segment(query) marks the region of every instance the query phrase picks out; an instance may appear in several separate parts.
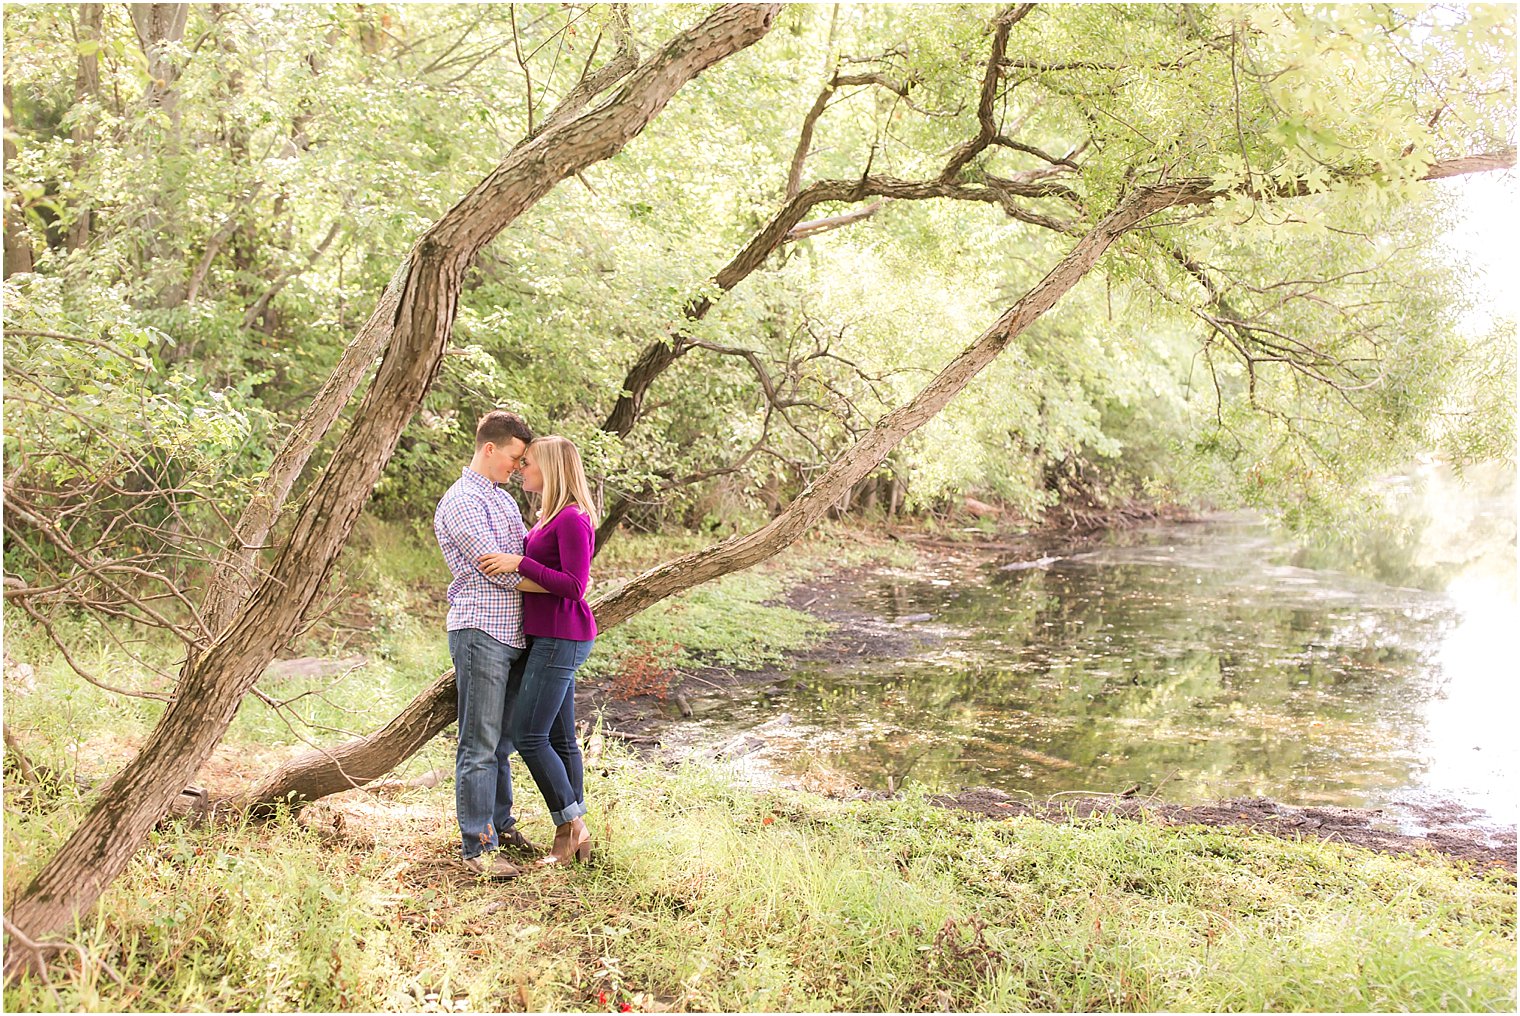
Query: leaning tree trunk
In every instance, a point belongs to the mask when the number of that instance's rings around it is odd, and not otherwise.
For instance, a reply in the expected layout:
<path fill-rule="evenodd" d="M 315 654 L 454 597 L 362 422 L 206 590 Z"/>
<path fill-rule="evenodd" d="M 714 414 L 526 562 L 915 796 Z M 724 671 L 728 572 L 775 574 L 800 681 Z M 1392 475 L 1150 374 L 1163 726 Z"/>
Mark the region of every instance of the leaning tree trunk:
<path fill-rule="evenodd" d="M 22 197 L 19 192 L 5 202 L 3 211 L 4 253 L 3 273 L 5 278 L 18 273 L 31 273 L 34 268 L 34 254 L 24 223 L 24 210 Z M 7 179 L 17 152 L 16 144 L 12 139 L 14 134 L 12 116 L 12 91 L 10 83 L 7 79 L 3 84 L 4 123 L 3 156 Z"/>
<path fill-rule="evenodd" d="M 1146 216 L 1172 203 L 1168 191 L 1145 191 L 1124 202 L 1079 241 L 1073 251 L 1032 290 L 935 377 L 912 401 L 888 414 L 786 508 L 763 528 L 657 567 L 591 605 L 603 632 L 656 602 L 689 587 L 760 562 L 792 543 L 862 478 L 875 469 L 899 441 L 935 415 L 1009 344 L 1088 272 L 1114 239 Z M 243 803 L 257 809 L 284 802 L 295 807 L 318 797 L 359 786 L 391 770 L 449 724 L 454 716 L 455 686 L 450 672 L 436 680 L 408 706 L 404 714 L 376 735 L 330 749 L 306 753 L 276 770 L 254 788 Z"/>
<path fill-rule="evenodd" d="M 235 609 L 252 589 L 259 552 L 313 452 L 350 400 L 366 373 L 389 342 L 398 298 L 410 269 L 409 259 L 397 270 L 365 325 L 345 349 L 338 364 L 284 440 L 266 476 L 233 527 L 232 540 L 219 557 L 201 613 L 212 638 L 222 632 Z M 562 99 L 536 133 L 514 147 L 515 153 L 547 130 L 572 120 L 600 93 L 632 73 L 639 64 L 622 16 L 613 22 L 618 46 L 616 56 L 594 71 L 588 71 L 572 90 Z"/>
<path fill-rule="evenodd" d="M 936 376 L 911 401 L 886 415 L 765 527 L 653 568 L 591 605 L 599 627 L 604 632 L 667 597 L 723 575 L 754 566 L 792 543 L 881 462 L 902 439 L 938 414 L 965 386 L 1091 270 L 1114 240 L 1156 212 L 1179 206 L 1205 204 L 1219 196 L 1210 180 L 1193 179 L 1135 191 L 1081 238 L 1069 255 Z M 394 769 L 454 720 L 456 693 L 452 670 L 437 678 L 379 733 L 340 746 L 307 753 L 276 769 L 244 796 L 241 803 L 258 811 L 283 802 L 295 808 L 323 796 L 358 787 Z M 1423 178 L 1429 180 L 1514 166 L 1515 150 L 1434 163 Z M 1291 182 L 1276 189 L 1271 196 L 1290 196 L 1308 191 Z"/>
<path fill-rule="evenodd" d="M 10 906 L 7 920 L 33 941 L 69 926 L 121 871 L 226 731 L 242 698 L 307 613 L 402 432 L 436 374 L 447 346 L 464 273 L 482 247 L 565 177 L 620 150 L 656 116 L 677 90 L 703 70 L 764 36 L 780 5 L 727 5 L 672 41 L 636 71 L 618 93 L 601 106 L 543 133 L 518 149 L 417 241 L 397 304 L 389 345 L 374 382 L 272 568 L 212 647 L 187 666 L 173 700 L 135 759 L 109 782 L 74 833 Z M 35 966 L 40 957 L 13 944 L 5 958 L 9 975 Z"/>

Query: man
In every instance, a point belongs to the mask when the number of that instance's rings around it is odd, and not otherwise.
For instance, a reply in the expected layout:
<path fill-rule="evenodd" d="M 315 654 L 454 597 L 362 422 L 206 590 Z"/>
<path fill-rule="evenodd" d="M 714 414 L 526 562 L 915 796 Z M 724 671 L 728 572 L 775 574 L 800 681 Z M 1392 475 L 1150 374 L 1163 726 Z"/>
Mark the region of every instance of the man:
<path fill-rule="evenodd" d="M 483 876 L 500 879 L 515 877 L 519 870 L 494 852 L 508 845 L 536 852 L 514 825 L 509 757 L 513 745 L 507 735 L 514 694 L 522 673 L 515 667 L 525 651 L 520 590 L 538 588 L 516 573 L 487 576 L 475 563 L 485 553 L 522 554 L 525 528 L 517 502 L 500 487 L 517 472 L 533 434 L 522 419 L 509 412 L 495 409 L 478 420 L 474 458 L 439 503 L 434 520 L 435 535 L 453 577 L 449 586 L 447 623 L 450 653 L 456 672 L 459 738 L 456 759 L 456 803 L 465 867 Z"/>

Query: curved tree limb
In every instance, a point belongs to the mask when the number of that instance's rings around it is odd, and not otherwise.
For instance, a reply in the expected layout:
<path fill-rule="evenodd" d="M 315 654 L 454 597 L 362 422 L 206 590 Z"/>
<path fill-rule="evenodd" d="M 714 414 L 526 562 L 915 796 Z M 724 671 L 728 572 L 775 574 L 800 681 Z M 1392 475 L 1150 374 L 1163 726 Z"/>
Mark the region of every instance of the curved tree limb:
<path fill-rule="evenodd" d="M 1028 210 L 1014 200 L 1021 197 L 1058 197 L 1070 201 L 1075 194 L 1063 185 L 1048 179 L 1050 170 L 1037 170 L 1007 178 L 989 177 L 979 185 L 940 179 L 911 181 L 882 176 L 818 181 L 808 186 L 784 204 L 712 280 L 720 292 L 727 293 L 755 271 L 785 242 L 832 228 L 866 217 L 863 210 L 804 223 L 803 218 L 815 207 L 824 203 L 857 201 L 867 198 L 909 200 L 945 199 L 978 201 L 999 205 L 1009 216 L 1067 234 L 1079 230 L 1075 223 Z M 619 397 L 600 429 L 624 438 L 635 428 L 641 414 L 644 399 L 655 380 L 693 345 L 685 331 L 647 345 L 625 377 Z M 682 316 L 691 323 L 701 321 L 711 309 L 714 301 L 705 295 L 689 302 Z"/>
<path fill-rule="evenodd" d="M 978 134 L 955 148 L 935 180 L 907 181 L 867 174 L 858 179 L 823 180 L 802 189 L 801 176 L 815 126 L 835 88 L 849 84 L 876 84 L 905 97 L 912 83 L 878 74 L 833 75 L 804 119 L 785 190 L 786 201 L 712 281 L 722 294 L 732 290 L 785 243 L 867 218 L 883 203 L 874 201 L 869 212 L 861 210 L 803 223 L 803 219 L 815 206 L 830 202 L 857 202 L 868 198 L 914 200 L 945 198 L 997 202 L 1011 217 L 1060 232 L 1073 232 L 1076 225 L 1020 206 L 1014 198 L 1060 197 L 1081 209 L 1073 191 L 1048 178 L 1073 169 L 1069 159 L 1046 159 L 1053 165 L 1005 178 L 989 177 L 977 184 L 959 182 L 957 178 L 969 162 L 993 144 L 1012 146 L 1013 141 L 1001 136 L 992 111 L 1010 30 L 1035 7 L 1027 3 L 1006 8 L 993 20 L 993 40 L 979 92 Z M 619 396 L 600 429 L 625 438 L 637 424 L 647 392 L 656 379 L 691 347 L 685 331 L 646 345 L 626 375 Z M 700 322 L 712 308 L 712 299 L 704 295 L 688 302 L 682 314 L 688 322 Z M 609 509 L 598 534 L 598 547 L 603 543 L 622 514 Z"/>

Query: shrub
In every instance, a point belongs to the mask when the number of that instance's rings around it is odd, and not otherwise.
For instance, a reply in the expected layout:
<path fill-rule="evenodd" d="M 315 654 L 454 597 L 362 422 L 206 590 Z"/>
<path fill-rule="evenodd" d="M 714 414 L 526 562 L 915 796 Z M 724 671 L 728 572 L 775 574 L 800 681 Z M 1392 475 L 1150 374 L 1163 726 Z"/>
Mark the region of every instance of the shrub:
<path fill-rule="evenodd" d="M 681 645 L 671 641 L 640 639 L 633 641 L 621 658 L 612 679 L 612 698 L 625 701 L 643 695 L 651 695 L 662 701 L 666 699 L 675 670 L 674 664 L 682 650 Z"/>

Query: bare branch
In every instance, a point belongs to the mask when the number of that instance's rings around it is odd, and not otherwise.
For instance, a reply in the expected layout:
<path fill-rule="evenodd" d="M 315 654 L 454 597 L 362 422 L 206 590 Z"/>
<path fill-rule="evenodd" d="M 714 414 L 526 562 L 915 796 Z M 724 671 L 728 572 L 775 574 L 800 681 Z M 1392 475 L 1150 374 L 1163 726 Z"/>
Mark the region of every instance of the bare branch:
<path fill-rule="evenodd" d="M 256 183 L 242 195 L 234 200 L 234 209 L 225 218 L 218 228 L 208 240 L 203 256 L 191 275 L 184 300 L 186 304 L 194 304 L 214 259 L 224 243 L 236 232 L 237 224 L 264 185 L 261 181 Z"/>
<path fill-rule="evenodd" d="M 594 50 L 579 81 L 561 100 L 545 120 L 541 130 L 556 126 L 576 116 L 597 95 L 632 72 L 637 65 L 638 59 L 631 32 L 626 4 L 613 4 L 613 30 L 617 48 L 615 56 L 596 71 L 590 71 L 590 60 L 596 54 Z"/>
<path fill-rule="evenodd" d="M 273 299 L 296 277 L 311 269 L 326 251 L 338 235 L 341 227 L 341 220 L 334 220 L 325 236 L 308 255 L 304 265 L 297 267 L 293 266 L 283 271 L 277 278 L 255 301 L 244 314 L 241 327 L 249 330 L 265 313 Z"/>
<path fill-rule="evenodd" d="M 887 199 L 880 199 L 862 208 L 833 216 L 810 220 L 796 224 L 785 236 L 785 242 L 791 242 L 853 224 L 872 216 L 885 205 Z"/>

